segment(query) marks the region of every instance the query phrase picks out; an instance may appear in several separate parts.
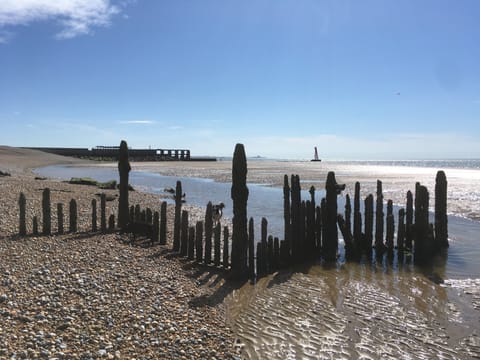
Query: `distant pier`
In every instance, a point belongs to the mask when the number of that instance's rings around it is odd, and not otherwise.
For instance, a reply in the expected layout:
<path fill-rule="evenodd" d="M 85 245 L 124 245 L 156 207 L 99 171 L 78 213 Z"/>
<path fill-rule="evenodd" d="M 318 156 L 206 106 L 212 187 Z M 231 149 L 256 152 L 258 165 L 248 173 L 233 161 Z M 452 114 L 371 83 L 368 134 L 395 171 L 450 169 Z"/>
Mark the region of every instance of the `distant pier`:
<path fill-rule="evenodd" d="M 207 157 L 191 156 L 191 153 L 189 149 L 138 149 L 128 148 L 129 158 L 133 161 L 217 161 L 216 157 Z M 44 152 L 73 157 L 100 159 L 98 160 L 109 159 L 118 159 L 119 147 L 117 146 L 98 146 L 91 149 L 85 148 L 44 147 L 29 147 L 29 149 L 39 150 Z"/>

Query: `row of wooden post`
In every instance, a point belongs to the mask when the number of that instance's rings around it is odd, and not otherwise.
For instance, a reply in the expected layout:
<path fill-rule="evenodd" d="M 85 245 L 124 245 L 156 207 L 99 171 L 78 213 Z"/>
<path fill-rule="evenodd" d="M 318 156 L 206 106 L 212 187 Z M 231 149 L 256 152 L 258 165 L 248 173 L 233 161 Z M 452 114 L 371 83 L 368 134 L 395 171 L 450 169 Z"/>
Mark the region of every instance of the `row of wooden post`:
<path fill-rule="evenodd" d="M 362 214 L 360 210 L 360 183 L 355 184 L 353 215 L 353 233 L 351 220 L 352 212 L 350 196 L 346 195 L 345 214 L 338 214 L 337 196 L 345 189 L 345 185 L 338 184 L 332 171 L 328 173 L 325 186 L 326 194 L 318 206 L 315 202 L 315 187 L 309 188 L 310 199 L 302 201 L 299 175 L 292 175 L 290 185 L 288 175 L 284 176 L 284 240 L 268 235 L 266 219 L 262 219 L 260 242 L 255 241 L 253 219 L 247 220 L 248 189 L 246 185 L 247 166 L 243 144 L 236 144 L 232 167 L 233 230 L 232 234 L 231 259 L 229 263 L 229 228 L 224 226 L 223 246 L 221 246 L 221 224 L 213 226 L 212 203 L 207 204 L 205 222 L 199 221 L 193 226 L 189 225 L 188 212 L 182 209 L 182 185 L 178 180 L 175 192 L 175 212 L 172 250 L 191 260 L 228 268 L 230 264 L 233 277 L 242 279 L 267 274 L 279 268 L 322 258 L 326 261 L 336 261 L 338 254 L 338 228 L 342 231 L 347 259 L 357 259 L 364 254 L 370 254 L 374 247 L 377 256 L 381 256 L 385 251 L 392 252 L 394 248 L 395 226 L 392 200 L 387 200 L 387 213 L 385 218 L 382 181 L 377 181 L 376 206 L 373 195 L 369 194 L 364 200 L 364 220 L 362 232 Z M 416 184 L 415 198 L 409 190 L 406 197 L 406 209 L 401 208 L 398 213 L 397 246 L 398 252 L 413 251 L 415 262 L 420 263 L 428 261 L 432 256 L 448 246 L 447 203 L 447 183 L 445 173 L 439 170 L 436 177 L 435 194 L 435 224 L 429 222 L 429 195 L 427 187 Z M 162 202 L 160 213 L 149 210 L 140 211 L 140 206 L 130 206 L 129 222 L 146 222 L 154 227 L 152 243 L 166 244 L 166 203 Z M 45 188 L 42 198 L 42 233 L 48 236 L 51 232 L 50 190 Z M 69 206 L 70 232 L 77 232 L 77 202 L 72 199 Z M 26 197 L 22 193 L 19 200 L 20 210 L 20 235 L 26 235 L 25 211 Z M 105 211 L 105 194 L 101 195 L 101 232 L 107 232 L 107 221 Z M 63 234 L 63 204 L 57 204 L 58 232 Z M 92 231 L 97 231 L 96 202 L 95 198 L 92 202 Z M 115 229 L 115 215 L 109 215 L 108 230 Z M 33 234 L 38 233 L 38 219 L 35 215 L 33 219 Z M 122 171 L 128 175 L 128 157 Z"/>
<path fill-rule="evenodd" d="M 39 228 L 39 218 L 36 214 L 32 219 L 32 235 L 50 235 L 53 233 L 52 224 L 52 218 L 50 194 L 51 192 L 49 188 L 45 188 L 42 193 L 42 216 L 41 220 L 42 226 L 41 232 Z M 112 213 L 107 220 L 106 213 L 106 194 L 102 193 L 100 197 L 100 232 L 106 233 L 115 229 L 115 217 Z M 26 208 L 27 200 L 24 194 L 20 192 L 19 201 L 19 234 L 23 236 L 27 234 L 27 229 Z M 68 232 L 73 233 L 78 232 L 78 209 L 76 199 L 70 199 L 68 214 L 69 223 Z M 57 203 L 57 234 L 65 234 L 64 217 L 64 203 Z M 97 199 L 92 199 L 91 204 L 92 208 L 91 225 L 91 231 L 98 232 L 97 205 Z"/>
<path fill-rule="evenodd" d="M 179 223 L 175 217 L 174 233 L 179 237 L 174 237 L 173 250 L 182 256 L 186 256 L 190 260 L 194 260 L 208 265 L 221 266 L 225 268 L 229 268 L 229 230 L 227 225 L 223 229 L 223 247 L 222 242 L 220 221 L 213 228 L 212 203 L 208 203 L 205 216 L 205 221 L 197 221 L 195 226 L 189 226 L 189 212 L 181 209 L 181 200 L 177 203 L 175 215 L 180 209 L 181 217 Z M 160 211 L 153 212 L 150 208 L 143 209 L 138 205 L 129 207 L 129 223 L 144 223 L 152 226 L 153 232 L 149 241 L 154 244 L 167 245 L 167 202 L 161 202 Z M 50 188 L 44 188 L 42 196 L 42 235 L 52 235 L 51 219 Z M 101 193 L 100 220 L 100 232 L 105 233 L 116 230 L 115 217 L 112 213 L 106 221 L 106 195 Z M 20 216 L 19 227 L 19 235 L 27 235 L 26 216 L 26 196 L 21 192 L 19 199 Z M 72 199 L 69 204 L 69 227 L 68 232 L 73 233 L 78 232 L 77 220 L 78 212 L 76 199 Z M 58 226 L 57 233 L 61 234 L 65 233 L 64 222 L 63 203 L 57 203 L 57 222 Z M 98 232 L 97 207 L 97 202 L 95 198 L 92 201 L 91 232 Z M 39 217 L 35 215 L 32 219 L 32 235 L 39 235 Z M 177 189 L 181 194 L 181 182 L 177 183 Z"/>

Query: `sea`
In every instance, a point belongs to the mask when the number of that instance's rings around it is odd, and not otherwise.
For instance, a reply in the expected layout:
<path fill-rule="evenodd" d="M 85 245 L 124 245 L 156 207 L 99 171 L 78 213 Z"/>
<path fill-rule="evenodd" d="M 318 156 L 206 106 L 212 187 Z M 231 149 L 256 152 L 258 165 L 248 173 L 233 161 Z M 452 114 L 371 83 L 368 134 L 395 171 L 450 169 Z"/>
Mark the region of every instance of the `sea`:
<path fill-rule="evenodd" d="M 399 208 L 404 207 L 408 190 L 414 191 L 417 181 L 430 190 L 430 209 L 434 207 L 435 174 L 442 169 L 446 174 L 448 183 L 447 200 L 450 248 L 429 266 L 417 267 L 410 260 L 369 259 L 356 263 L 346 261 L 343 252 L 343 240 L 340 238 L 340 256 L 335 266 L 326 265 L 319 261 L 278 272 L 231 292 L 226 299 L 228 320 L 237 337 L 244 357 L 251 359 L 432 359 L 461 359 L 480 358 L 480 159 L 380 161 L 324 161 L 320 162 L 262 159 L 248 159 L 248 216 L 255 220 L 256 234 L 260 234 L 259 227 L 262 218 L 268 219 L 268 233 L 283 239 L 283 178 L 299 174 L 303 199 L 310 199 L 309 189 L 314 186 L 317 204 L 325 194 L 324 188 L 327 172 L 334 171 L 338 183 L 347 185 L 338 199 L 339 213 L 343 209 L 347 193 L 353 199 L 355 182 L 360 182 L 362 198 L 376 193 L 377 180 L 382 181 L 384 200 L 393 199 L 395 216 Z M 231 159 L 221 159 L 215 162 L 169 162 L 133 163 L 129 181 L 136 189 L 161 195 L 167 201 L 172 201 L 167 191 L 180 179 L 187 204 L 205 208 L 208 202 L 225 204 L 224 222 L 232 218 L 231 183 Z M 99 181 L 118 180 L 118 171 L 115 163 L 101 163 L 97 165 L 53 166 L 35 169 L 37 174 L 54 178 L 91 177 Z"/>

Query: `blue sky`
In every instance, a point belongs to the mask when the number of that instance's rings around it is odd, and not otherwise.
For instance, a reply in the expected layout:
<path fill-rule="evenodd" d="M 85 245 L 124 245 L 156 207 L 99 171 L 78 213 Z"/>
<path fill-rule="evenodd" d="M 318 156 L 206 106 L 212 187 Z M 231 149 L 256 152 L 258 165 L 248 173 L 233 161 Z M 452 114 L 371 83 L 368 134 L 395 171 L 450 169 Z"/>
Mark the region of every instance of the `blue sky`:
<path fill-rule="evenodd" d="M 117 145 L 124 138 L 131 147 L 190 148 L 193 155 L 231 156 L 236 142 L 244 142 L 248 156 L 310 159 L 315 145 L 324 159 L 480 158 L 480 1 L 433 1 L 261 0 L 58 0 L 0 0 L 0 144 L 15 146 L 56 146 L 93 147 L 99 145 Z"/>

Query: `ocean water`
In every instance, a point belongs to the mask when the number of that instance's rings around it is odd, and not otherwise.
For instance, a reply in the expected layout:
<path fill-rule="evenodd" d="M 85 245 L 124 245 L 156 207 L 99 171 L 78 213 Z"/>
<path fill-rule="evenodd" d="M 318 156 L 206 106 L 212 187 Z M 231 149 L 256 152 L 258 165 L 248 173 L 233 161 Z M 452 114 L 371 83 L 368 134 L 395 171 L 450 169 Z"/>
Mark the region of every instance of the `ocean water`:
<path fill-rule="evenodd" d="M 480 358 L 480 160 L 423 161 L 327 162 L 248 160 L 248 183 L 249 189 L 248 214 L 258 225 L 262 217 L 268 218 L 270 234 L 283 238 L 283 175 L 300 174 L 304 200 L 309 198 L 308 189 L 313 185 L 316 189 L 316 202 L 321 203 L 327 171 L 335 171 L 337 182 L 346 184 L 346 189 L 339 198 L 339 212 L 344 207 L 346 193 L 353 199 L 355 181 L 360 181 L 362 199 L 371 193 L 375 195 L 377 179 L 382 181 L 385 201 L 391 198 L 395 205 L 395 214 L 405 204 L 406 192 L 415 189 L 415 183 L 419 182 L 429 188 L 433 210 L 435 176 L 438 170 L 445 170 L 448 182 L 449 240 L 451 245 L 446 255 L 437 258 L 431 266 L 418 268 L 407 259 L 402 263 L 385 259 L 350 264 L 341 256 L 335 267 L 326 267 L 320 262 L 283 271 L 261 279 L 256 285 L 248 284 L 230 294 L 227 300 L 230 323 L 243 346 L 244 358 L 287 359 L 352 358 L 371 359 L 388 358 L 429 359 L 433 358 L 462 359 Z M 187 203 L 204 207 L 208 201 L 226 203 L 225 217 L 232 218 L 232 206 L 230 198 L 231 164 L 228 160 L 214 163 L 135 163 L 130 176 L 132 185 L 142 190 L 166 195 L 164 188 L 175 188 L 176 180 L 181 180 Z M 93 167 L 65 167 L 59 166 L 36 169 L 40 175 L 67 179 L 74 177 L 89 176 L 101 181 L 119 178 L 115 163 Z"/>

